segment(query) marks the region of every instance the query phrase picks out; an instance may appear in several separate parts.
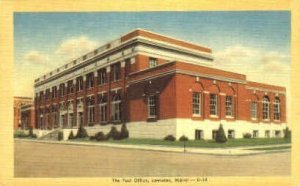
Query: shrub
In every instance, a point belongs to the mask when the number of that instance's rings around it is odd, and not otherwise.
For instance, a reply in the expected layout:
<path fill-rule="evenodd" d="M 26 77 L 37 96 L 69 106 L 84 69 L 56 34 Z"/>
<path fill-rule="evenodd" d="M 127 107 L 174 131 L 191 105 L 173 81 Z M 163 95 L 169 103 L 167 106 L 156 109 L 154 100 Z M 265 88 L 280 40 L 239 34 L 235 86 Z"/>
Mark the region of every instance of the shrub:
<path fill-rule="evenodd" d="M 121 139 L 120 138 L 120 131 L 119 133 L 115 126 L 112 126 L 110 131 L 107 135 L 108 140 L 110 138 L 111 138 L 115 140 Z"/>
<path fill-rule="evenodd" d="M 120 135 L 120 139 L 124 139 L 129 137 L 129 132 L 127 128 L 125 123 L 123 123 L 121 127 Z"/>
<path fill-rule="evenodd" d="M 253 136 L 249 133 L 244 133 L 243 136 L 243 138 L 249 139 Z"/>
<path fill-rule="evenodd" d="M 108 139 L 107 136 L 105 136 L 103 132 L 99 132 L 95 134 L 94 138 L 98 141 L 103 141 Z"/>
<path fill-rule="evenodd" d="M 18 130 L 14 132 L 14 137 L 17 138 L 22 138 L 27 137 L 29 136 L 25 134 L 24 131 L 20 131 Z"/>
<path fill-rule="evenodd" d="M 36 134 L 32 134 L 31 138 L 32 137 L 33 138 L 37 138 L 37 135 Z"/>
<path fill-rule="evenodd" d="M 172 135 L 168 135 L 163 139 L 166 141 L 175 141 L 177 139 Z"/>
<path fill-rule="evenodd" d="M 70 140 L 75 139 L 75 137 L 72 130 L 71 131 L 68 138 Z"/>
<path fill-rule="evenodd" d="M 284 138 L 287 139 L 291 139 L 291 129 L 290 131 L 288 127 L 286 127 L 286 129 L 284 131 Z"/>
<path fill-rule="evenodd" d="M 58 133 L 58 141 L 64 140 L 63 139 L 63 133 L 64 132 L 60 131 Z"/>
<path fill-rule="evenodd" d="M 188 137 L 187 137 L 183 135 L 183 137 L 182 135 L 179 139 L 179 141 L 188 141 Z"/>
<path fill-rule="evenodd" d="M 224 130 L 222 126 L 222 124 L 220 124 L 219 128 L 216 135 L 216 142 L 219 143 L 223 143 L 227 142 L 227 138 L 226 138 Z"/>
<path fill-rule="evenodd" d="M 82 125 L 80 125 L 80 127 L 78 129 L 76 136 L 76 138 L 84 138 L 88 137 L 87 131 L 86 131 Z"/>

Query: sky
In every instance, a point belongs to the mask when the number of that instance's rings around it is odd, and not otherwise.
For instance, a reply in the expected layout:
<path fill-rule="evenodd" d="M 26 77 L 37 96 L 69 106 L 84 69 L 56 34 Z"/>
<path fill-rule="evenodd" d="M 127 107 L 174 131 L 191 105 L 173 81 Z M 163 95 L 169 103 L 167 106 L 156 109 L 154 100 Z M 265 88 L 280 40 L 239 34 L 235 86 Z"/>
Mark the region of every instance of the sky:
<path fill-rule="evenodd" d="M 90 13 L 86 12 L 78 13 L 14 13 L 14 61 L 15 67 L 14 96 L 28 96 L 33 97 L 33 83 L 36 78 L 79 56 L 123 35 L 136 28 L 140 28 L 194 43 L 211 48 L 215 59 L 213 63 L 214 67 L 247 75 L 248 80 L 277 85 L 286 86 L 289 92 L 290 60 L 290 40 L 291 28 L 289 11 L 237 11 L 233 12 L 225 11 L 203 11 L 199 12 L 96 12 Z"/>

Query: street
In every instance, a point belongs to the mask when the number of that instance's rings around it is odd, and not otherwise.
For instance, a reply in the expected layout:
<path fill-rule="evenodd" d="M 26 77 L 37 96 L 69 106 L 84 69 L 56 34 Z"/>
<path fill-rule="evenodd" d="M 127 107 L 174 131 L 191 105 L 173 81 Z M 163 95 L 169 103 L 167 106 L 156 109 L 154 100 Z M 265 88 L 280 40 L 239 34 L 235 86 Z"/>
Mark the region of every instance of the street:
<path fill-rule="evenodd" d="M 225 156 L 209 155 L 186 153 L 151 151 L 145 150 L 123 149 L 109 147 L 91 146 L 53 144 L 20 141 L 15 140 L 14 168 L 15 177 L 110 177 L 150 177 L 199 176 L 277 176 L 279 175 L 286 176 L 291 174 L 290 166 L 291 162 L 291 152 L 272 153 L 246 156 Z"/>

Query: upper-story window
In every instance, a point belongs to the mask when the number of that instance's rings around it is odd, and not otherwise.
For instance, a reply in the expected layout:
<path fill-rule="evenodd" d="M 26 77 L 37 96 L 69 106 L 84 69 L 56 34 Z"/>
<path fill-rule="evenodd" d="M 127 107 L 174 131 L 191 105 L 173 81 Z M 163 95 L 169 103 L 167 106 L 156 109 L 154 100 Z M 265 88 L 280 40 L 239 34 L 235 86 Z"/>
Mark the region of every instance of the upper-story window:
<path fill-rule="evenodd" d="M 120 79 L 121 79 L 121 66 L 120 61 L 119 63 L 113 64 L 112 67 L 112 81 L 116 81 Z"/>
<path fill-rule="evenodd" d="M 201 93 L 197 92 L 193 92 L 192 102 L 193 114 L 193 115 L 198 116 L 202 115 L 201 114 Z"/>
<path fill-rule="evenodd" d="M 107 83 L 107 77 L 106 68 L 104 68 L 99 70 L 98 71 L 98 84 L 101 84 L 99 85 Z"/>
<path fill-rule="evenodd" d="M 157 60 L 157 58 L 154 58 L 150 57 L 149 60 L 149 66 L 150 68 L 154 67 L 158 65 Z"/>
<path fill-rule="evenodd" d="M 79 91 L 83 90 L 83 77 L 80 77 L 76 78 L 76 90 Z"/>
<path fill-rule="evenodd" d="M 89 73 L 89 75 L 88 73 L 86 77 L 87 81 L 86 84 L 87 82 L 87 88 L 92 88 L 94 85 L 94 74 L 93 73 Z"/>
<path fill-rule="evenodd" d="M 218 104 L 217 106 L 218 101 L 217 94 L 210 94 L 210 115 L 217 116 L 218 114 L 217 109 L 218 111 Z"/>
<path fill-rule="evenodd" d="M 256 120 L 257 118 L 257 102 L 253 101 L 251 103 L 251 119 Z"/>
<path fill-rule="evenodd" d="M 264 96 L 263 101 L 263 119 L 266 120 L 270 119 L 270 101 L 268 97 L 266 96 Z"/>
<path fill-rule="evenodd" d="M 156 97 L 155 95 L 150 95 L 148 98 L 148 118 L 156 118 L 157 114 L 157 110 Z"/>
<path fill-rule="evenodd" d="M 65 84 L 63 83 L 59 85 L 60 98 L 61 96 L 62 98 L 65 94 Z"/>
<path fill-rule="evenodd" d="M 280 101 L 278 97 L 276 97 L 274 101 L 274 120 L 280 120 Z"/>
<path fill-rule="evenodd" d="M 67 86 L 67 94 L 69 94 L 73 93 L 73 80 L 69 80 L 71 81 L 68 81 Z"/>
<path fill-rule="evenodd" d="M 226 114 L 225 112 L 226 116 L 233 116 L 233 101 L 232 96 L 226 96 L 225 104 L 226 110 Z"/>
<path fill-rule="evenodd" d="M 50 98 L 50 89 L 47 89 L 46 91 L 46 95 L 45 96 L 46 100 L 49 100 Z"/>
<path fill-rule="evenodd" d="M 57 98 L 57 87 L 55 86 L 53 87 L 52 88 L 52 98 Z"/>
<path fill-rule="evenodd" d="M 39 100 L 40 98 L 40 101 L 44 99 L 44 94 L 42 90 L 40 93 Z"/>

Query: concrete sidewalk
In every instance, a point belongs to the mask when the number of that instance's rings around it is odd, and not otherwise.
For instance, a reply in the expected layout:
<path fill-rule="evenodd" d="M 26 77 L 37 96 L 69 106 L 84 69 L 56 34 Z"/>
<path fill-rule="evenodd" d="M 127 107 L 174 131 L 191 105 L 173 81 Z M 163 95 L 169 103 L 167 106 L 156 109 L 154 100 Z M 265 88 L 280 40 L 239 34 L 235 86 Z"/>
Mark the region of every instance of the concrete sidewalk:
<path fill-rule="evenodd" d="M 146 145 L 138 144 L 140 145 L 126 144 L 117 144 L 106 142 L 94 142 L 72 141 L 51 141 L 32 139 L 21 139 L 15 138 L 15 140 L 27 141 L 41 143 L 47 143 L 70 145 L 98 146 L 117 148 L 121 148 L 141 150 L 163 151 L 168 152 L 173 152 L 196 153 L 200 154 L 219 155 L 226 155 L 230 156 L 234 155 L 238 156 L 245 155 L 250 155 L 267 153 L 274 152 L 283 152 L 290 151 L 290 149 L 265 150 L 251 150 L 249 149 L 258 148 L 281 147 L 287 146 L 291 146 L 291 144 L 268 145 L 252 146 L 235 147 L 217 148 L 200 148 L 186 147 L 185 149 L 182 147 L 167 146 L 157 145 Z"/>

